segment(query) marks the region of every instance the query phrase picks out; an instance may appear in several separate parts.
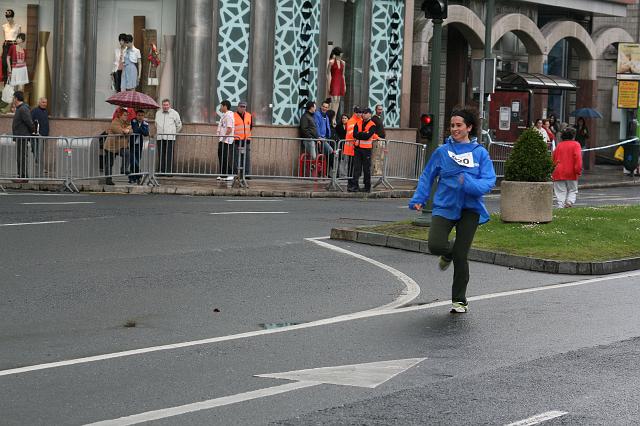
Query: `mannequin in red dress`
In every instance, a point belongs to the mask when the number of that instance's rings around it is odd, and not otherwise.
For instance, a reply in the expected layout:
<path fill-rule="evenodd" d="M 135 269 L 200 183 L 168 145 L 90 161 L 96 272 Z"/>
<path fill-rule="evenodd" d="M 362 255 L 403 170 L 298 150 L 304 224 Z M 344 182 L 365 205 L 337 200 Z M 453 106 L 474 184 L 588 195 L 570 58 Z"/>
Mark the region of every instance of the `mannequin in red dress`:
<path fill-rule="evenodd" d="M 336 113 L 334 117 L 338 116 L 338 109 L 340 105 L 340 101 L 346 92 L 345 69 L 345 62 L 342 58 L 343 50 L 339 47 L 335 47 L 331 52 L 329 61 L 327 67 L 327 83 L 328 93 L 331 99 L 331 109 Z M 334 119 L 334 127 L 335 125 L 335 117 Z"/>

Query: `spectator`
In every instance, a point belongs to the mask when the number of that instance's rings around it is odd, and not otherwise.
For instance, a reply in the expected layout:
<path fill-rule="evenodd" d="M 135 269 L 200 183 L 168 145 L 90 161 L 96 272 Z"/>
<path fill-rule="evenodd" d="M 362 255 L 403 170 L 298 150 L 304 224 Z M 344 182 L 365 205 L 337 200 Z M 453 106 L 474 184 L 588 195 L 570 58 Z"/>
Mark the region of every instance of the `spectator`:
<path fill-rule="evenodd" d="M 586 148 L 587 140 L 590 137 L 588 128 L 587 128 L 585 119 L 582 117 L 578 117 L 576 124 L 576 133 L 575 140 L 579 143 L 582 148 Z"/>
<path fill-rule="evenodd" d="M 316 103 L 310 100 L 306 105 L 306 110 L 300 120 L 300 125 L 301 137 L 303 138 L 304 152 L 310 156 L 312 160 L 316 160 L 317 156 L 316 147 L 316 142 L 319 137 L 314 115 L 316 111 Z"/>
<path fill-rule="evenodd" d="M 383 107 L 378 103 L 375 107 L 375 115 L 372 116 L 372 120 L 376 127 L 376 133 L 380 139 L 386 139 L 386 134 L 384 126 Z"/>
<path fill-rule="evenodd" d="M 555 137 L 556 134 L 558 136 L 553 138 L 556 139 L 556 140 L 560 138 L 560 134 L 561 130 L 560 127 L 561 123 L 559 122 L 554 114 L 550 114 L 548 118 L 549 120 L 549 126 Z"/>
<path fill-rule="evenodd" d="M 137 110 L 135 119 L 131 121 L 132 135 L 129 139 L 130 165 L 129 183 L 135 183 L 140 184 L 142 176 L 140 174 L 140 160 L 144 144 L 144 136 L 148 137 L 150 133 L 149 130 L 149 125 L 145 118 L 145 114 L 143 110 Z"/>
<path fill-rule="evenodd" d="M 578 190 L 578 178 L 582 172 L 582 157 L 580 145 L 575 139 L 576 131 L 573 127 L 567 127 L 562 133 L 561 137 L 562 139 L 553 153 L 553 160 L 555 168 L 552 174 L 552 178 L 554 182 L 554 192 L 558 209 L 572 207 L 576 201 Z"/>
<path fill-rule="evenodd" d="M 244 166 L 242 170 L 242 176 L 250 175 L 251 171 L 250 151 L 251 149 L 251 133 L 253 126 L 252 115 L 246 110 L 247 106 L 247 102 L 241 101 L 238 105 L 236 112 L 233 114 L 234 118 L 234 156 L 241 165 L 243 160 L 241 155 L 242 148 L 244 148 Z"/>
<path fill-rule="evenodd" d="M 112 121 L 111 127 L 109 129 L 109 136 L 104 145 L 105 155 L 105 165 L 104 169 L 106 178 L 105 185 L 114 185 L 112 178 L 112 169 L 116 154 L 120 156 L 121 165 L 127 164 L 128 160 L 129 135 L 133 132 L 131 126 L 127 118 L 127 111 L 123 107 L 120 112 L 120 116 Z M 120 168 L 122 172 L 123 167 Z"/>
<path fill-rule="evenodd" d="M 38 106 L 32 109 L 31 116 L 34 127 L 34 134 L 45 137 L 49 136 L 49 130 L 48 109 L 47 111 L 48 101 L 46 97 L 41 97 L 38 102 Z M 44 169 L 44 155 L 43 155 L 46 145 L 46 140 L 41 141 L 37 138 L 33 138 L 31 141 L 31 148 L 34 158 L 36 173 L 41 174 L 46 171 Z"/>
<path fill-rule="evenodd" d="M 549 134 L 547 132 L 543 127 L 543 120 L 541 119 L 537 119 L 534 126 L 538 131 L 542 137 L 545 143 L 548 145 L 550 140 L 549 138 Z"/>
<path fill-rule="evenodd" d="M 547 143 L 548 147 L 552 150 L 556 149 L 555 148 L 556 143 L 556 139 L 554 131 L 551 129 L 550 124 L 550 120 L 548 119 L 544 119 L 543 122 L 543 128 L 546 133 L 547 133 L 549 141 L 548 139 Z"/>
<path fill-rule="evenodd" d="M 331 121 L 328 115 L 329 107 L 329 103 L 325 101 L 321 105 L 320 111 L 315 110 L 314 115 L 314 119 L 319 137 L 322 141 L 323 152 L 328 158 L 332 158 L 333 149 L 328 141 L 331 137 L 332 133 L 331 126 Z"/>
<path fill-rule="evenodd" d="M 335 131 L 337 140 L 342 140 L 346 139 L 347 129 L 347 122 L 349 121 L 349 117 L 345 114 L 342 114 L 340 118 L 340 122 L 336 125 Z"/>
<path fill-rule="evenodd" d="M 17 137 L 14 138 L 17 149 L 17 169 L 19 180 L 15 181 L 18 183 L 26 183 L 28 176 L 27 168 L 28 166 L 27 159 L 28 155 L 27 146 L 29 138 L 32 134 L 34 129 L 33 123 L 28 105 L 24 101 L 24 94 L 20 91 L 16 91 L 13 96 L 13 100 L 15 111 L 12 123 L 12 134 Z"/>
<path fill-rule="evenodd" d="M 126 43 L 127 39 L 127 35 L 125 33 L 121 33 L 118 37 L 119 47 L 114 49 L 114 61 L 112 71 L 112 78 L 113 88 L 115 92 L 120 92 L 121 86 L 122 73 L 124 66 L 124 53 L 127 48 Z"/>
<path fill-rule="evenodd" d="M 169 99 L 163 99 L 161 110 L 157 111 L 155 117 L 157 144 L 159 156 L 159 167 L 158 169 L 160 173 L 172 173 L 173 169 L 173 150 L 176 138 L 176 134 L 180 132 L 182 128 L 182 124 L 179 113 L 171 108 L 171 104 Z"/>
<path fill-rule="evenodd" d="M 227 100 L 223 100 L 220 105 L 220 112 L 223 114 L 218 123 L 217 132 L 217 136 L 219 137 L 218 152 L 218 156 L 220 167 L 220 174 L 228 176 L 224 177 L 219 177 L 216 179 L 230 181 L 234 180 L 233 173 L 233 169 L 234 165 L 233 161 L 234 133 L 234 114 L 231 110 L 231 103 Z"/>

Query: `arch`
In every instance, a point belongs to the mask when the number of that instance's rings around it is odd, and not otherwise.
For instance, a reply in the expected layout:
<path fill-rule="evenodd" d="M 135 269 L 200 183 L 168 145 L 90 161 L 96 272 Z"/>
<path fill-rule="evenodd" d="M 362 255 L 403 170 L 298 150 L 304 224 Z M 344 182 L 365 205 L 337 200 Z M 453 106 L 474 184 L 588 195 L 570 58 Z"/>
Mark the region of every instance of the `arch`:
<path fill-rule="evenodd" d="M 573 46 L 577 51 L 581 59 L 596 59 L 596 47 L 591 37 L 584 27 L 573 21 L 555 21 L 547 24 L 540 30 L 546 39 L 547 47 L 549 51 L 561 40 L 567 38 L 577 41 L 577 43 Z"/>
<path fill-rule="evenodd" d="M 484 45 L 484 34 L 485 28 L 481 19 L 469 8 L 459 5 L 450 5 L 448 9 L 448 18 L 443 22 L 443 26 L 452 25 L 456 27 L 465 37 L 473 50 L 483 49 Z M 414 34 L 413 65 L 424 65 L 428 63 L 428 46 L 433 34 L 433 25 L 431 21 L 424 18 L 424 15 L 414 19 Z"/>
<path fill-rule="evenodd" d="M 596 47 L 591 37 L 584 27 L 573 21 L 554 21 L 545 25 L 541 30 L 547 42 L 547 46 L 549 51 L 561 40 L 566 38 L 575 42 L 572 45 L 576 50 L 580 59 L 580 64 L 579 79 L 592 80 L 596 80 Z"/>
<path fill-rule="evenodd" d="M 596 48 L 596 58 L 601 59 L 606 48 L 613 43 L 622 42 L 626 42 L 633 43 L 634 41 L 633 37 L 628 32 L 621 28 L 615 27 L 605 27 L 594 33 L 592 37 Z"/>
<path fill-rule="evenodd" d="M 506 33 L 513 32 L 522 41 L 526 48 L 529 55 L 539 56 L 545 54 L 547 44 L 545 38 L 535 22 L 526 16 L 518 13 L 510 13 L 506 14 L 498 15 L 494 20 L 492 31 L 492 48 Z"/>

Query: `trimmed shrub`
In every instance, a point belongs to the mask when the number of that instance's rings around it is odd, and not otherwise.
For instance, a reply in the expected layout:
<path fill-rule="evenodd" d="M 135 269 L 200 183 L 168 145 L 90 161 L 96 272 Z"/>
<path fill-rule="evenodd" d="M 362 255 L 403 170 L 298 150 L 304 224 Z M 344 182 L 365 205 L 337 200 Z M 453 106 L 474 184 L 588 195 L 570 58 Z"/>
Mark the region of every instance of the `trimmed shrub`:
<path fill-rule="evenodd" d="M 551 174 L 554 168 L 553 162 L 547 146 L 541 134 L 534 128 L 524 130 L 515 143 L 513 150 L 505 164 L 505 175 L 504 180 L 510 181 L 531 182 L 545 182 L 551 180 Z"/>

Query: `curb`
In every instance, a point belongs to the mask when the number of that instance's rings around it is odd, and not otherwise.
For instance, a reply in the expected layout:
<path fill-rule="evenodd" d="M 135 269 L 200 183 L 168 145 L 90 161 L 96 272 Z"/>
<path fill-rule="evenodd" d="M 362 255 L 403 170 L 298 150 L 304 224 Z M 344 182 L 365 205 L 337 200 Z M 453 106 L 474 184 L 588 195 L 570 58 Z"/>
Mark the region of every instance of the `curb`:
<path fill-rule="evenodd" d="M 389 190 L 367 193 L 334 192 L 324 191 L 300 191 L 248 189 L 242 188 L 215 188 L 183 186 L 171 186 L 163 185 L 155 187 L 146 185 L 114 185 L 92 184 L 76 184 L 79 192 L 126 194 L 153 194 L 176 195 L 207 196 L 213 196 L 264 197 L 293 198 L 334 198 L 367 199 L 411 198 L 415 190 Z M 54 192 L 64 192 L 65 188 L 62 184 L 54 183 L 3 183 L 2 186 L 7 189 Z"/>
<path fill-rule="evenodd" d="M 640 258 L 619 259 L 600 262 L 590 262 L 560 261 L 528 257 L 472 248 L 469 253 L 468 260 L 519 269 L 557 274 L 582 275 L 604 275 L 631 271 L 640 269 Z M 385 247 L 426 254 L 430 254 L 427 241 L 388 235 L 354 228 L 333 228 L 330 235 L 330 239 L 355 242 L 369 245 Z"/>

